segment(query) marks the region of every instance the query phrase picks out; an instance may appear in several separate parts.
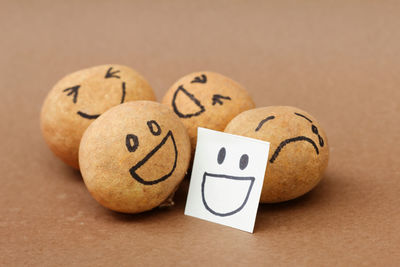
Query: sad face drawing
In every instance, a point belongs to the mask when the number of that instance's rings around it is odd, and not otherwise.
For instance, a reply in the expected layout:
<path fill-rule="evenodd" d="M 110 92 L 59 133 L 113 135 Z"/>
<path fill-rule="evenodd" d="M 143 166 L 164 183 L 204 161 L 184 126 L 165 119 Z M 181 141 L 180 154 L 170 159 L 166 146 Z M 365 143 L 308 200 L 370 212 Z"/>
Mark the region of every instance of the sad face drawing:
<path fill-rule="evenodd" d="M 89 125 L 103 113 L 112 107 L 125 102 L 136 100 L 154 100 L 155 98 L 153 91 L 149 84 L 135 71 L 129 67 L 118 65 L 103 65 L 78 71 L 66 76 L 57 83 L 49 93 L 43 105 L 41 115 L 41 126 L 44 138 L 52 151 L 65 162 L 75 168 L 79 168 L 78 161 L 78 153 L 79 143 L 83 133 Z"/>
<path fill-rule="evenodd" d="M 327 166 L 329 157 L 329 148 L 326 135 L 321 126 L 311 115 L 304 111 L 295 107 L 279 106 L 273 106 L 271 107 L 259 108 L 247 111 L 234 118 L 226 127 L 225 132 L 245 136 L 270 142 L 271 146 L 269 156 L 267 169 L 265 175 L 263 190 L 261 196 L 261 202 L 267 203 L 280 202 L 292 199 L 300 196 L 306 193 L 316 186 L 321 179 L 324 171 Z"/>
<path fill-rule="evenodd" d="M 187 128 L 191 141 L 193 152 L 195 147 L 197 138 L 197 127 L 203 127 L 215 130 L 223 130 L 229 121 L 238 114 L 254 107 L 254 103 L 246 90 L 240 85 L 234 81 L 220 74 L 206 71 L 189 74 L 183 77 L 173 84 L 167 92 L 161 103 L 168 105 L 181 120 Z"/>

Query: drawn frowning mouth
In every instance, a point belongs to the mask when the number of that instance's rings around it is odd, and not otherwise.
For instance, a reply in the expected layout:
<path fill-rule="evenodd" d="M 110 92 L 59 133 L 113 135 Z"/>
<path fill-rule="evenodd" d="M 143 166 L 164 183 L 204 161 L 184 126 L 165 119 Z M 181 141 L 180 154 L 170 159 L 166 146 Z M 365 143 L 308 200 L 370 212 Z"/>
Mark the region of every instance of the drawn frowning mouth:
<path fill-rule="evenodd" d="M 244 177 L 232 176 L 221 174 L 213 174 L 205 172 L 203 176 L 201 187 L 202 201 L 206 209 L 214 215 L 224 217 L 232 215 L 242 210 L 246 204 L 249 198 L 255 179 L 255 177 Z M 213 183 L 218 186 L 218 189 L 221 190 L 225 188 L 231 188 L 226 186 L 228 182 L 231 187 L 233 182 L 237 184 L 235 186 L 241 187 L 240 193 L 242 194 L 238 195 L 229 193 L 223 194 L 223 191 L 218 193 L 223 196 L 222 200 L 218 201 L 207 199 L 207 184 Z M 224 210 L 220 207 L 231 207 L 230 210 Z M 247 188 L 243 185 L 247 183 Z"/>
<path fill-rule="evenodd" d="M 129 170 L 132 177 L 137 181 L 145 185 L 153 185 L 161 182 L 164 181 L 170 177 L 174 171 L 176 167 L 177 163 L 177 157 L 178 153 L 174 137 L 172 131 L 169 131 L 167 134 L 158 145 L 151 150 L 147 155 Z M 142 166 L 146 164 L 146 162 L 156 154 L 170 139 L 172 143 L 174 148 L 174 161 L 172 169 L 166 174 L 160 177 L 154 178 L 153 177 L 150 181 L 147 177 L 146 180 L 141 177 L 137 172 Z"/>
<path fill-rule="evenodd" d="M 273 163 L 279 155 L 282 149 L 287 145 L 291 143 L 297 142 L 301 141 L 310 143 L 314 148 L 317 155 L 319 154 L 319 150 L 315 142 L 310 138 L 303 136 L 297 136 L 299 137 L 290 138 L 285 140 L 281 142 L 277 148 L 275 150 L 269 161 L 271 162 L 269 163 Z"/>

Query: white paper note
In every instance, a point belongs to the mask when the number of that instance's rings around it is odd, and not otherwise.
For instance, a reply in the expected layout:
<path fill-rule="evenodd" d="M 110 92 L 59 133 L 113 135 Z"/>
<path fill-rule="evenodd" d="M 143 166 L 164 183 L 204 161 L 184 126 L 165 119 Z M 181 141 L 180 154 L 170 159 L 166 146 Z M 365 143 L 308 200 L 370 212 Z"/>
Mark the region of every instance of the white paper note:
<path fill-rule="evenodd" d="M 232 227 L 249 232 L 253 232 L 255 220 L 261 193 L 268 158 L 269 148 L 269 143 L 259 140 L 225 133 L 198 127 L 198 135 L 197 144 L 191 178 L 185 211 L 185 215 L 191 216 Z"/>

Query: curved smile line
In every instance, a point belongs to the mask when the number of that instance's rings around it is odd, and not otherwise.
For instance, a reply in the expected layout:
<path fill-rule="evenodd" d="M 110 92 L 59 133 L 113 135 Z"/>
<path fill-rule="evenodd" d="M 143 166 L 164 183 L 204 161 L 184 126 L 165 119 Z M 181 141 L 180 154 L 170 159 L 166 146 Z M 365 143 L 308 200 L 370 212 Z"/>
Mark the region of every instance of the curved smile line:
<path fill-rule="evenodd" d="M 317 146 L 315 142 L 311 139 L 307 137 L 303 136 L 297 136 L 299 137 L 290 138 L 283 141 L 280 144 L 276 149 L 269 161 L 272 163 L 274 162 L 283 148 L 284 147 L 290 143 L 301 141 L 310 142 L 308 143 L 312 144 L 315 150 L 317 155 L 319 154 L 319 151 Z"/>
<path fill-rule="evenodd" d="M 170 130 L 160 143 L 141 160 L 129 170 L 132 177 L 137 181 L 145 185 L 153 185 L 163 181 L 170 177 L 171 175 L 174 171 L 176 167 L 177 161 L 177 157 L 178 153 L 175 141 L 173 135 L 171 131 Z M 145 180 L 139 176 L 136 172 L 139 168 L 147 162 L 167 141 L 170 137 L 172 141 L 174 146 L 175 155 L 174 164 L 172 170 L 168 173 L 160 178 L 154 180 L 148 181 Z"/>
<path fill-rule="evenodd" d="M 205 111 L 205 108 L 201 103 L 194 95 L 190 93 L 181 85 L 180 85 L 176 91 L 174 93 L 172 101 L 172 106 L 174 111 L 179 117 L 184 118 L 188 118 L 199 115 Z M 194 113 L 189 113 L 185 114 L 180 112 L 178 108 L 177 109 L 176 100 L 177 96 L 180 91 L 188 97 L 199 109 L 200 110 Z"/>
<path fill-rule="evenodd" d="M 88 119 L 94 119 L 98 118 L 101 114 L 97 114 L 93 115 L 88 114 L 81 111 L 78 111 L 77 114 L 82 117 Z M 125 82 L 123 82 L 122 85 L 122 95 L 120 104 L 122 104 L 123 103 L 125 99 L 126 91 Z"/>
<path fill-rule="evenodd" d="M 221 174 L 213 174 L 205 172 L 203 176 L 201 187 L 202 201 L 206 209 L 214 215 L 223 217 L 232 215 L 238 212 L 243 209 L 247 202 L 253 186 L 255 179 L 255 177 L 242 177 L 232 176 Z M 206 201 L 204 192 L 206 180 L 207 176 L 215 178 L 223 179 L 227 179 L 239 181 L 250 181 L 250 185 L 248 191 L 244 200 L 242 204 L 236 209 L 232 211 L 224 213 L 217 212 L 210 208 Z"/>

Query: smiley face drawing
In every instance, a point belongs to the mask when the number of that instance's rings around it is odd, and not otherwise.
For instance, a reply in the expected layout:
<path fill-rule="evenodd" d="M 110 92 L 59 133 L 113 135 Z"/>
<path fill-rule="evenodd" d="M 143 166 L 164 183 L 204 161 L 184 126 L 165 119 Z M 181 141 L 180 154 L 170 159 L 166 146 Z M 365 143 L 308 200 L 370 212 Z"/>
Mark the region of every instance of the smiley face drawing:
<path fill-rule="evenodd" d="M 268 162 L 269 147 L 269 143 L 262 141 L 212 130 L 200 127 L 198 130 L 198 141 L 191 176 L 188 195 L 184 214 L 246 231 L 252 232 L 254 225 L 260 198 L 266 166 Z"/>
<path fill-rule="evenodd" d="M 79 154 L 79 161 L 84 182 L 92 196 L 101 204 L 111 210 L 128 213 L 137 213 L 157 207 L 171 195 L 184 177 L 188 167 L 190 158 L 190 142 L 185 127 L 168 107 L 155 102 L 147 101 L 135 101 L 119 105 L 107 111 L 90 125 L 82 138 Z"/>
<path fill-rule="evenodd" d="M 258 139 L 270 142 L 271 146 L 269 162 L 265 175 L 264 184 L 260 202 L 269 203 L 286 201 L 300 196 L 308 192 L 316 186 L 320 181 L 327 166 L 329 158 L 329 148 L 326 135 L 319 123 L 308 113 L 298 108 L 285 106 L 274 106 L 250 110 L 241 114 L 233 119 L 226 127 L 225 132 L 231 133 Z"/>
<path fill-rule="evenodd" d="M 74 104 L 76 104 L 78 100 L 79 90 L 81 86 L 82 85 L 74 85 L 76 86 L 69 87 L 63 90 L 64 93 L 65 91 L 67 96 L 72 96 L 72 100 Z M 111 79 L 109 78 L 121 79 L 121 77 L 117 74 L 121 71 L 120 70 L 116 70 L 114 71 L 112 66 L 110 67 L 109 67 L 104 77 L 104 79 Z M 95 119 L 101 115 L 99 114 L 94 114 L 92 115 L 87 113 L 80 110 L 78 110 L 76 114 L 82 117 L 82 118 L 89 119 Z M 123 80 L 121 83 L 121 98 L 120 103 L 124 103 L 126 92 L 126 84 Z"/>
<path fill-rule="evenodd" d="M 219 174 L 204 172 L 201 187 L 202 201 L 206 209 L 211 213 L 217 216 L 223 217 L 228 216 L 235 214 L 243 209 L 247 202 L 251 193 L 254 183 L 256 177 L 250 176 L 235 176 L 224 174 Z M 221 184 L 220 187 L 223 188 L 224 182 L 231 183 L 237 183 L 234 194 L 230 194 L 235 197 L 229 198 L 223 198 L 212 202 L 207 200 L 207 185 L 210 183 Z M 240 158 L 239 165 L 240 170 L 244 170 L 247 166 L 249 161 L 249 157 L 247 154 L 243 154 Z M 226 156 L 226 148 L 222 147 L 219 151 L 217 159 L 218 164 L 223 164 Z M 231 185 L 228 185 L 231 189 L 235 187 Z M 246 186 L 240 185 L 245 184 Z"/>
<path fill-rule="evenodd" d="M 103 65 L 78 71 L 68 75 L 59 81 L 48 94 L 42 108 L 41 115 L 41 127 L 44 138 L 52 151 L 65 162 L 75 168 L 79 169 L 78 160 L 78 152 L 80 140 L 87 127 L 104 112 L 112 107 L 125 102 L 136 100 L 156 100 L 152 89 L 142 76 L 132 69 L 128 67 L 120 65 Z"/>
<path fill-rule="evenodd" d="M 133 178 L 140 183 L 147 185 L 153 185 L 164 181 L 170 177 L 174 171 L 176 167 L 178 155 L 178 152 L 173 134 L 170 129 L 165 136 L 157 146 L 156 146 L 142 159 L 132 167 L 130 169 L 130 173 Z M 140 176 L 137 172 L 138 168 L 139 169 L 151 159 L 170 139 L 174 148 L 169 150 L 174 152 L 174 156 L 173 165 L 171 169 L 168 173 L 164 174 L 159 177 L 150 179 L 145 179 Z M 128 134 L 126 137 L 126 146 L 129 152 L 134 152 L 137 148 L 139 144 L 139 141 L 136 135 L 132 134 Z M 151 133 L 155 136 L 159 136 L 161 133 L 161 128 L 158 123 L 154 120 L 149 120 L 147 124 Z"/>
<path fill-rule="evenodd" d="M 162 103 L 168 105 L 181 120 L 188 130 L 192 146 L 192 152 L 194 152 L 197 138 L 197 127 L 203 127 L 210 129 L 222 131 L 230 120 L 238 114 L 255 106 L 253 101 L 247 91 L 240 85 L 234 81 L 220 74 L 206 71 L 189 74 L 181 78 L 172 85 L 163 98 Z"/>

